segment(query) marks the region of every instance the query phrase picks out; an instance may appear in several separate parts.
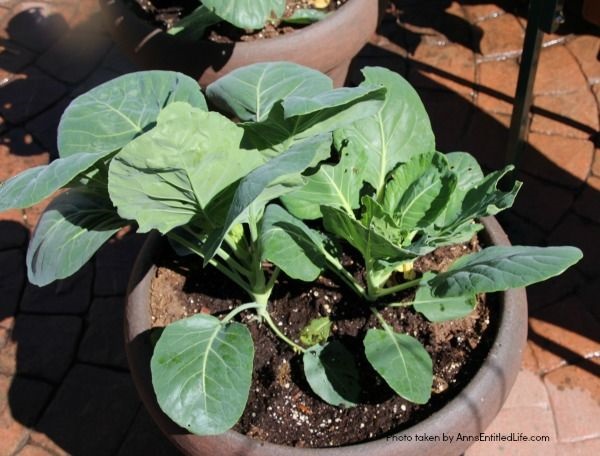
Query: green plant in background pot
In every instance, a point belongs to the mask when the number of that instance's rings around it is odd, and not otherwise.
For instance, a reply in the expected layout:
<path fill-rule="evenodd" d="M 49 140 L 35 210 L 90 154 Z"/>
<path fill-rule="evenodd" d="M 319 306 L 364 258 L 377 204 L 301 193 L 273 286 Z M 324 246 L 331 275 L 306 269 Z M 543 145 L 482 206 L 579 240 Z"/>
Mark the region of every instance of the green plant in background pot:
<path fill-rule="evenodd" d="M 188 38 L 201 39 L 207 28 L 222 21 L 244 30 L 254 30 L 263 28 L 267 22 L 277 23 L 281 21 L 292 24 L 310 24 L 326 17 L 327 13 L 325 9 L 329 5 L 329 1 L 313 1 L 308 3 L 314 7 L 297 9 L 288 17 L 284 17 L 286 5 L 286 0 L 202 0 L 196 9 L 177 23 L 167 33 L 174 35 L 178 35 Z"/>
<path fill-rule="evenodd" d="M 0 186 L 0 210 L 27 207 L 66 187 L 47 208 L 35 231 L 26 257 L 30 281 L 40 286 L 75 273 L 121 227 L 134 224 L 139 232 L 159 231 L 183 254 L 196 254 L 205 266 L 213 267 L 246 292 L 249 300 L 221 318 L 203 313 L 169 324 L 158 339 L 151 364 L 154 390 L 161 408 L 174 421 L 198 436 L 223 433 L 237 422 L 246 404 L 252 377 L 253 345 L 249 330 L 235 318 L 243 311 L 250 311 L 302 357 L 306 380 L 316 395 L 329 404 L 347 408 L 357 404 L 359 388 L 352 354 L 332 334 L 328 318 L 312 321 L 295 341 L 282 332 L 269 314 L 268 301 L 282 271 L 293 280 L 312 282 L 327 268 L 356 293 L 379 319 L 381 329 L 368 329 L 363 341 L 366 357 L 378 374 L 400 397 L 423 404 L 430 398 L 433 375 L 430 355 L 413 336 L 396 332 L 380 313 L 387 306 L 412 306 L 433 322 L 459 318 L 474 310 L 477 294 L 522 287 L 559 274 L 582 258 L 579 250 L 572 247 L 489 247 L 458 259 L 443 272 L 415 276 L 411 264 L 438 247 L 469 241 L 482 227 L 476 220 L 511 207 L 521 183 L 504 193 L 496 184 L 511 168 L 484 175 L 472 155 L 460 152 L 445 155 L 436 151 L 429 119 L 414 89 L 398 75 L 383 68 L 364 68 L 364 81 L 359 87 L 333 89 L 331 79 L 316 71 L 291 63 L 260 63 L 239 69 L 209 86 L 205 94 L 212 104 L 241 122 L 236 123 L 209 109 L 195 81 L 177 73 L 157 71 L 133 73 L 108 82 L 75 99 L 64 113 L 59 128 L 60 158 L 49 165 L 30 169 Z M 349 245 L 361 254 L 365 281 L 357 280 L 342 264 L 340 253 Z M 410 301 L 393 299 L 398 292 L 412 288 L 416 292 Z"/>
<path fill-rule="evenodd" d="M 99 0 L 108 30 L 118 47 L 142 69 L 174 70 L 195 78 L 203 88 L 237 68 L 260 62 L 289 61 L 322 71 L 332 78 L 336 87 L 344 86 L 352 59 L 366 45 L 378 26 L 387 4 L 387 0 L 349 0 L 332 2 L 328 0 L 306 0 L 291 2 L 280 0 L 218 0 L 173 2 L 140 0 Z M 292 29 L 282 21 L 306 25 Z M 163 16 L 155 6 L 170 6 Z M 190 6 L 199 6 L 193 13 L 187 14 Z M 175 19 L 175 10 L 184 16 Z M 144 12 L 137 11 L 136 4 L 141 5 Z M 162 22 L 163 27 L 157 28 L 156 21 Z M 340 30 L 352 30 L 352 33 L 340 33 Z M 181 12 L 182 5 L 187 8 Z"/>

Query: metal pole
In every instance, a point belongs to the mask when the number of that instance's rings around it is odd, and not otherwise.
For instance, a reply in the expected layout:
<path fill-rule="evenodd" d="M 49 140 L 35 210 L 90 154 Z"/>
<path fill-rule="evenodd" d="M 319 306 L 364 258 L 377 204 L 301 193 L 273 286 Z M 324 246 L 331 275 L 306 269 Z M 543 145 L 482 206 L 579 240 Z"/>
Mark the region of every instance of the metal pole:
<path fill-rule="evenodd" d="M 527 140 L 529 123 L 528 118 L 532 102 L 532 91 L 538 64 L 540 51 L 544 32 L 553 32 L 564 20 L 561 12 L 564 0 L 530 0 L 528 19 L 520 65 L 513 112 L 512 114 L 505 160 L 507 164 L 514 164 L 517 169 Z"/>

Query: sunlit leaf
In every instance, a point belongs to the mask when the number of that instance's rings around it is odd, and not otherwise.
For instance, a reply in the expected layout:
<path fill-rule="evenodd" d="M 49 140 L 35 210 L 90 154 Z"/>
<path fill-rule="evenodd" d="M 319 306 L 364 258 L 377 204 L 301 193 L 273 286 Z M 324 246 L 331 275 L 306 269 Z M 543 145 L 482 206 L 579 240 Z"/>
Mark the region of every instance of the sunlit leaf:
<path fill-rule="evenodd" d="M 248 397 L 251 381 L 254 350 L 251 335 L 245 325 L 235 322 L 224 324 L 214 316 L 199 314 L 175 322 L 167 326 L 162 333 L 155 347 L 151 362 L 152 381 L 158 402 L 162 410 L 176 423 L 196 435 L 211 435 L 223 433 L 234 425 L 243 413 Z"/>

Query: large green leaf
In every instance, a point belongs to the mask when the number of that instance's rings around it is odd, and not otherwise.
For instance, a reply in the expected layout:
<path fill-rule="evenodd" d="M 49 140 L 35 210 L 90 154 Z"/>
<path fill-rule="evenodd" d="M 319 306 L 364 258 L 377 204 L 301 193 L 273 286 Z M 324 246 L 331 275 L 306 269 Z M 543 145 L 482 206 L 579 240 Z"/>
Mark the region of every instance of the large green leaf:
<path fill-rule="evenodd" d="M 80 153 L 107 153 L 116 151 L 153 126 L 161 110 L 171 103 L 178 101 L 184 101 L 195 107 L 206 110 L 206 103 L 196 81 L 189 77 L 179 73 L 154 70 L 127 74 L 107 82 L 76 98 L 66 109 L 61 119 L 58 129 L 58 147 L 61 158 Z"/>
<path fill-rule="evenodd" d="M 323 221 L 325 228 L 329 231 L 345 240 L 360 251 L 366 262 L 376 259 L 384 259 L 396 261 L 415 258 L 415 254 L 392 243 L 392 241 L 381 234 L 371 227 L 366 227 L 359 221 L 353 218 L 345 212 L 335 208 L 323 206 L 321 209 L 323 214 Z"/>
<path fill-rule="evenodd" d="M 453 152 L 445 155 L 449 168 L 457 177 L 457 188 L 463 190 L 467 190 L 477 185 L 484 177 L 482 170 L 476 160 L 471 154 L 464 152 Z"/>
<path fill-rule="evenodd" d="M 266 208 L 262 221 L 260 232 L 260 242 L 262 254 L 262 260 L 267 260 L 278 266 L 290 277 L 305 281 L 312 281 L 316 279 L 326 265 L 324 241 L 322 235 L 306 226 L 303 222 L 295 218 L 278 205 L 272 204 Z"/>
<path fill-rule="evenodd" d="M 331 79 L 319 71 L 290 62 L 266 62 L 254 64 L 237 69 L 219 79 L 208 86 L 205 94 L 212 103 L 243 121 L 261 121 L 266 119 L 271 109 L 275 103 L 289 96 L 311 97 L 333 89 L 333 84 Z"/>
<path fill-rule="evenodd" d="M 155 229 L 163 233 L 188 222 L 196 216 L 202 216 L 209 225 L 212 215 L 206 211 L 209 204 L 219 193 L 265 161 L 257 150 L 239 150 L 242 130 L 229 120 L 217 113 L 203 111 L 184 103 L 173 103 L 161 112 L 156 127 L 131 142 L 116 155 L 110 164 L 109 177 L 109 193 L 121 216 L 138 221 L 140 233 Z"/>
<path fill-rule="evenodd" d="M 430 398 L 433 379 L 433 372 L 432 361 L 428 353 L 416 339 L 408 335 L 395 332 L 386 323 L 383 330 L 377 329 L 369 329 L 364 340 L 365 352 L 367 359 L 374 368 L 397 394 L 410 401 L 419 404 L 425 404 Z"/>
<path fill-rule="evenodd" d="M 202 0 L 203 4 L 224 20 L 242 29 L 262 29 L 267 21 L 280 18 L 283 14 L 286 2 L 285 0 Z"/>
<path fill-rule="evenodd" d="M 406 162 L 400 165 L 391 173 L 385 187 L 385 191 L 380 199 L 382 206 L 388 214 L 393 214 L 398 211 L 398 206 L 404 195 L 424 174 L 437 170 L 440 174 L 448 171 L 448 163 L 444 155 L 438 152 L 433 151 L 416 155 Z"/>
<path fill-rule="evenodd" d="M 101 159 L 111 153 L 101 152 L 100 153 L 80 154 L 58 159 L 47 165 L 31 168 L 1 184 L 0 189 L 0 212 L 11 208 L 23 208 L 31 206 L 50 196 L 57 190 L 68 184 L 76 177 L 90 168 Z"/>
<path fill-rule="evenodd" d="M 378 196 L 382 194 L 388 173 L 400 163 L 406 162 L 413 156 L 434 150 L 434 137 L 426 111 L 414 88 L 398 74 L 383 68 L 371 67 L 363 69 L 364 81 L 360 86 L 383 85 L 387 90 L 385 102 L 377 112 L 336 132 L 335 138 L 338 145 L 347 140 L 350 151 L 361 150 L 366 152 L 367 160 L 367 168 L 364 179 L 373 186 Z"/>
<path fill-rule="evenodd" d="M 429 282 L 432 289 L 433 295 L 442 297 L 457 296 L 498 291 L 527 286 L 560 274 L 582 258 L 582 252 L 575 247 L 563 246 L 559 247 L 495 246 L 460 258 L 451 265 L 446 272 L 439 274 Z"/>
<path fill-rule="evenodd" d="M 410 230 L 418 228 L 425 228 L 432 224 L 447 203 L 456 185 L 456 178 L 453 174 L 449 173 L 441 175 L 438 171 L 432 169 L 424 174 L 410 186 L 399 202 L 395 219 L 401 230 Z"/>
<path fill-rule="evenodd" d="M 349 212 L 359 207 L 359 199 L 365 164 L 364 156 L 356 153 L 353 154 L 346 150 L 342 150 L 339 163 L 332 165 L 327 164 L 321 165 L 315 173 L 307 176 L 305 185 L 289 194 L 282 197 L 282 201 L 288 210 L 297 217 L 304 219 L 314 219 L 322 217 L 320 205 L 342 208 Z"/>
<path fill-rule="evenodd" d="M 282 101 L 276 102 L 265 119 L 259 122 L 248 122 L 241 125 L 245 131 L 242 144 L 244 148 L 270 149 L 272 154 L 276 154 L 287 148 L 294 141 L 300 140 L 324 133 L 328 133 L 374 113 L 380 108 L 385 94 L 385 88 L 369 86 L 369 87 L 342 88 L 320 93 L 314 96 L 291 96 Z"/>
<path fill-rule="evenodd" d="M 358 379 L 358 372 L 352 355 L 339 341 L 333 341 L 322 345 L 315 345 L 306 350 L 303 356 L 304 372 L 311 389 L 322 399 L 329 404 L 340 407 L 351 407 L 356 405 L 360 391 L 360 387 Z"/>
<path fill-rule="evenodd" d="M 331 142 L 331 137 L 327 135 L 320 135 L 313 138 L 297 143 L 287 151 L 273 158 L 251 172 L 241 180 L 235 193 L 223 226 L 210 235 L 205 245 L 204 263 L 206 264 L 214 255 L 232 226 L 237 223 L 245 221 L 244 215 L 249 207 L 253 205 L 253 213 L 262 213 L 266 204 L 270 201 L 301 186 L 304 182 L 300 174 L 314 162 L 315 157 L 328 154 Z"/>
<path fill-rule="evenodd" d="M 70 276 L 80 269 L 112 235 L 128 223 L 117 216 L 116 211 L 107 196 L 82 189 L 71 189 L 57 196 L 50 204 L 40 218 L 28 248 L 26 260 L 29 280 L 35 285 L 42 286 L 57 280 Z"/>
<path fill-rule="evenodd" d="M 477 302 L 474 294 L 464 296 L 448 297 L 437 297 L 432 294 L 431 288 L 428 282 L 436 275 L 431 272 L 426 272 L 423 276 L 418 288 L 417 288 L 415 297 L 412 304 L 415 310 L 423 314 L 429 320 L 433 322 L 439 322 L 461 318 L 471 313 L 475 307 Z"/>
<path fill-rule="evenodd" d="M 156 344 L 151 361 L 152 383 L 160 407 L 173 421 L 194 434 L 201 435 L 212 435 L 225 432 L 235 424 L 242 414 L 246 404 L 251 383 L 254 348 L 249 330 L 242 324 L 235 322 L 224 324 L 214 316 L 201 314 L 176 321 L 165 328 Z"/>

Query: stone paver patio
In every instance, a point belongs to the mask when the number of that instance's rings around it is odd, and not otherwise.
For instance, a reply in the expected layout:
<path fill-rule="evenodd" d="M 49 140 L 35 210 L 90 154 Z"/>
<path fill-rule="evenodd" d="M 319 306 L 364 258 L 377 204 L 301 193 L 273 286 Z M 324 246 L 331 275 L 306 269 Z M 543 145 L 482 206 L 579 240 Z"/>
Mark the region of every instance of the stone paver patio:
<path fill-rule="evenodd" d="M 546 36 L 535 86 L 528 150 L 519 176 L 525 183 L 515 208 L 499 218 L 515 244 L 573 244 L 585 251 L 584 261 L 560 278 L 528 289 L 530 312 L 529 339 L 519 378 L 504 407 L 487 432 L 516 433 L 550 436 L 550 442 L 476 443 L 466 454 L 472 456 L 502 454 L 519 455 L 600 455 L 600 158 L 598 106 L 600 102 L 600 31 L 576 18 L 578 2 L 567 2 L 567 24 L 556 34 Z M 143 238 L 132 234 L 110 242 L 77 276 L 40 289 L 27 283 L 24 262 L 27 239 L 47 201 L 33 208 L 0 213 L 0 456 L 177 454 L 146 415 L 131 384 L 122 346 L 122 305 L 129 269 Z M 468 150 L 490 170 L 502 166 L 526 18 L 526 2 L 515 0 L 412 1 L 395 0 L 378 33 L 355 61 L 355 70 L 364 65 L 384 65 L 407 77 L 418 89 L 430 113 L 440 151 Z M 72 98 L 106 80 L 136 69 L 119 53 L 104 29 L 95 0 L 56 0 L 34 1 L 0 0 L 0 182 L 29 167 L 44 164 L 56 157 L 56 129 L 60 115 Z M 350 78 L 357 82 L 358 70 Z"/>

